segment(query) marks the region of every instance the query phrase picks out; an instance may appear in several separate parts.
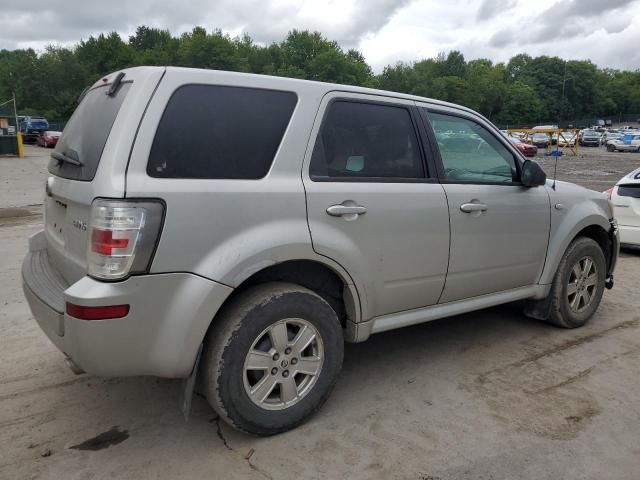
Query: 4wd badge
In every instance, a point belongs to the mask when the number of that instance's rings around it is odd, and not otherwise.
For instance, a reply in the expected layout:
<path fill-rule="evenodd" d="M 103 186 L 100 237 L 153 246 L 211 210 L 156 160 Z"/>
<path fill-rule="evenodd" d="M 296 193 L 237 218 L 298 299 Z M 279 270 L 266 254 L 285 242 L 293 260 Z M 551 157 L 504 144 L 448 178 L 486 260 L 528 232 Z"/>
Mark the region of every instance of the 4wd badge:
<path fill-rule="evenodd" d="M 83 231 L 85 231 L 87 230 L 87 226 L 86 222 L 74 219 L 72 223 L 74 227 L 79 229 Z"/>

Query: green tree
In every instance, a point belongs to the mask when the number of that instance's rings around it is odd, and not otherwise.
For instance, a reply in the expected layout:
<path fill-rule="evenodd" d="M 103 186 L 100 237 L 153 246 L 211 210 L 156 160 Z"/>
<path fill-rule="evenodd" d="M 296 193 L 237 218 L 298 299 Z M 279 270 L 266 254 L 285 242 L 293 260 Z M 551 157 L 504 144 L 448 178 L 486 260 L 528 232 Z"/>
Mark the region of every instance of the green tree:
<path fill-rule="evenodd" d="M 510 126 L 520 126 L 525 124 L 538 122 L 541 109 L 541 103 L 534 89 L 530 86 L 518 80 L 516 80 L 507 87 L 506 95 L 504 105 L 499 117 L 499 121 Z"/>
<path fill-rule="evenodd" d="M 134 60 L 135 52 L 133 48 L 123 41 L 115 31 L 106 35 L 101 34 L 96 37 L 91 36 L 87 41 L 81 41 L 75 52 L 79 61 L 87 67 L 93 74 L 94 78 L 98 78 L 103 75 L 119 69 L 129 67 L 135 64 Z"/>
<path fill-rule="evenodd" d="M 346 50 L 317 31 L 292 30 L 282 41 L 264 45 L 255 43 L 248 34 L 234 39 L 219 30 L 209 32 L 201 26 L 179 36 L 172 36 L 169 31 L 141 25 L 125 42 L 117 33 L 98 34 L 70 48 L 50 47 L 40 54 L 32 50 L 0 50 L 0 98 L 8 98 L 15 92 L 20 113 L 44 114 L 54 117 L 66 117 L 70 115 L 82 90 L 105 74 L 136 65 L 172 65 L 257 73 L 379 88 L 450 101 L 475 109 L 494 121 L 511 124 L 554 123 L 560 119 L 580 120 L 609 115 L 640 113 L 640 71 L 623 71 L 599 68 L 589 61 L 566 61 L 557 57 L 520 54 L 513 57 L 505 64 L 494 64 L 488 59 L 466 60 L 461 52 L 453 51 L 410 63 L 399 63 L 385 67 L 379 75 L 374 75 L 360 51 Z"/>
<path fill-rule="evenodd" d="M 246 59 L 242 59 L 237 53 L 237 47 L 229 36 L 224 34 L 218 30 L 209 35 L 203 27 L 196 27 L 190 32 L 182 35 L 178 51 L 178 64 L 184 66 L 233 71 L 245 71 Z"/>
<path fill-rule="evenodd" d="M 386 66 L 378 77 L 377 79 L 379 88 L 386 90 L 404 93 L 411 93 L 413 88 L 413 79 L 414 67 L 409 64 L 400 62 L 392 66 Z"/>
<path fill-rule="evenodd" d="M 293 30 L 279 46 L 282 53 L 282 63 L 275 73 L 285 76 L 291 76 L 313 80 L 356 85 L 369 85 L 373 83 L 372 73 L 370 68 L 360 53 L 355 50 L 350 50 L 345 53 L 336 42 L 329 41 L 318 32 L 301 31 Z"/>

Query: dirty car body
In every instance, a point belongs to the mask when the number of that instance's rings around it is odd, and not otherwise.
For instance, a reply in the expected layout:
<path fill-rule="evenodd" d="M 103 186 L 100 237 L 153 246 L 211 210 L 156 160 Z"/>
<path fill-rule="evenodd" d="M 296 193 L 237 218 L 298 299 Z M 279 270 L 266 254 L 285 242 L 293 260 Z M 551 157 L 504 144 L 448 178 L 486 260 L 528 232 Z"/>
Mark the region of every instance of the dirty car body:
<path fill-rule="evenodd" d="M 77 371 L 106 376 L 151 375 L 183 379 L 195 374 L 200 351 L 207 398 L 223 418 L 240 430 L 269 435 L 294 427 L 315 411 L 328 394 L 342 365 L 342 342 L 362 342 L 375 333 L 517 300 L 529 300 L 532 317 L 554 316 L 548 299 L 563 287 L 585 319 L 561 326 L 580 326 L 593 313 L 581 291 L 611 285 L 619 244 L 610 204 L 601 194 L 558 181 L 553 188 L 536 163 L 525 159 L 489 121 L 467 108 L 425 98 L 361 88 L 257 75 L 180 68 L 138 67 L 109 75 L 92 86 L 67 125 L 52 154 L 45 192 L 45 229 L 31 238 L 22 269 L 24 291 L 36 321 Z M 583 259 L 594 257 L 593 269 L 558 279 L 568 254 L 588 242 Z"/>

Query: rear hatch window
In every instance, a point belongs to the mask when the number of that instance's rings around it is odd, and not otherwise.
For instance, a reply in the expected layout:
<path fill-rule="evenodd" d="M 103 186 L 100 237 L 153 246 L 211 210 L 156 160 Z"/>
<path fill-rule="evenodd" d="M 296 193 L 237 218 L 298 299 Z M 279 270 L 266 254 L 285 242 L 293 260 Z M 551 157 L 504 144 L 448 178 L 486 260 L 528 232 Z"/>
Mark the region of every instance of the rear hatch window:
<path fill-rule="evenodd" d="M 60 177 L 74 180 L 87 181 L 93 180 L 106 142 L 118 112 L 133 82 L 122 82 L 117 91 L 111 95 L 106 95 L 110 85 L 97 87 L 88 91 L 71 117 L 57 143 L 49 165 L 49 172 Z M 56 160 L 55 153 L 61 154 L 76 162 Z"/>
<path fill-rule="evenodd" d="M 640 198 L 640 184 L 630 184 L 628 185 L 622 185 L 618 186 L 618 190 L 617 194 L 620 196 L 625 197 Z"/>
<path fill-rule="evenodd" d="M 35 119 L 31 121 L 31 127 L 34 129 L 45 129 L 49 128 L 48 122 L 42 119 Z"/>

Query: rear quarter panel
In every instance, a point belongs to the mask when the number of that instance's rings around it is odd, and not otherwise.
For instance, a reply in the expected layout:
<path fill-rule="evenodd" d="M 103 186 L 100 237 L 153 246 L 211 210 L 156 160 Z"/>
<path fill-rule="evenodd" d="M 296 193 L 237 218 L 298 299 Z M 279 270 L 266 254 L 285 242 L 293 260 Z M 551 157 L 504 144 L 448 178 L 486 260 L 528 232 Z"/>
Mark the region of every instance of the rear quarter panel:
<path fill-rule="evenodd" d="M 166 203 L 166 216 L 162 234 L 156 251 L 151 269 L 152 273 L 177 272 L 191 272 L 231 287 L 236 287 L 253 274 L 271 265 L 289 260 L 315 260 L 326 264 L 337 272 L 349 286 L 353 280 L 340 266 L 313 251 L 307 223 L 305 193 L 301 177 L 302 163 L 313 122 L 324 90 L 316 84 L 225 72 L 216 72 L 174 68 L 167 71 L 149 106 L 132 152 L 127 177 L 127 197 L 161 197 Z M 176 89 L 185 84 L 233 85 L 295 92 L 298 98 L 293 114 L 270 170 L 264 178 L 256 180 L 180 179 L 151 178 L 146 171 L 148 159 L 155 133 L 168 100 Z"/>

